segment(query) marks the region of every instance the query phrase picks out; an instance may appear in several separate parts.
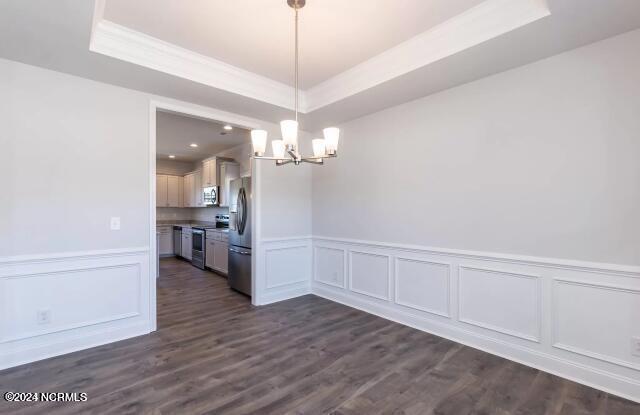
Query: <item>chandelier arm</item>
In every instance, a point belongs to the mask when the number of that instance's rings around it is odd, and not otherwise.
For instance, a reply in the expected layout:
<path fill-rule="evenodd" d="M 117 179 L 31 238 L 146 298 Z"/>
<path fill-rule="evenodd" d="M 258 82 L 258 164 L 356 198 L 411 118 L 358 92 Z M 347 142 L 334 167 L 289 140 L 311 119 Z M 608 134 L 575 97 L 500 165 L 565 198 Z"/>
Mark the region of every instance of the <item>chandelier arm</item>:
<path fill-rule="evenodd" d="M 302 157 L 301 162 L 319 165 L 323 165 L 324 163 L 322 158 L 318 158 L 314 157 L 312 158 L 303 158 Z"/>

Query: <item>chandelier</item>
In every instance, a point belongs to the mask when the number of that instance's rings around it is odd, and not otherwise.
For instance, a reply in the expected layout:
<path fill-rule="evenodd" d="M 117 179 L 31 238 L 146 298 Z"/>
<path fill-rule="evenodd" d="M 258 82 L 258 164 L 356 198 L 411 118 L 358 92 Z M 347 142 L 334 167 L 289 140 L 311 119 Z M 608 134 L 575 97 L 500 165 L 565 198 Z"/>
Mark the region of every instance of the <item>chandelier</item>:
<path fill-rule="evenodd" d="M 323 164 L 324 158 L 336 157 L 339 138 L 339 129 L 335 127 L 325 128 L 323 132 L 324 138 L 317 138 L 312 140 L 313 156 L 309 157 L 300 156 L 298 142 L 298 97 L 299 93 L 298 88 L 299 61 L 298 44 L 298 11 L 305 6 L 306 0 L 287 0 L 287 4 L 294 9 L 295 17 L 295 120 L 285 120 L 280 123 L 282 139 L 271 141 L 273 157 L 265 156 L 267 144 L 267 130 L 252 130 L 251 135 L 254 154 L 255 159 L 275 160 L 277 166 L 293 163 L 298 166 L 302 163 Z"/>

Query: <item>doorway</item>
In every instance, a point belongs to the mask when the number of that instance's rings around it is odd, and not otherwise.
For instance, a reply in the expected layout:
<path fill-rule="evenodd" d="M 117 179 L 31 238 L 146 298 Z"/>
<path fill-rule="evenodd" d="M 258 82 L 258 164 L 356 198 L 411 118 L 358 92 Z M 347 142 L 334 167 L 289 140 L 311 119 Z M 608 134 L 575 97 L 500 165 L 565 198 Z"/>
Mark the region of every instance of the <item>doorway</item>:
<path fill-rule="evenodd" d="M 167 100 L 151 100 L 149 119 L 149 183 L 150 187 L 149 210 L 149 238 L 152 263 L 150 267 L 150 316 L 153 331 L 157 329 L 157 279 L 159 275 L 160 256 L 168 255 L 166 245 L 160 246 L 158 236 L 159 224 L 173 217 L 175 222 L 193 219 L 215 227 L 216 216 L 229 214 L 232 209 L 230 205 L 229 183 L 214 182 L 204 183 L 207 177 L 219 176 L 221 164 L 228 163 L 227 168 L 239 170 L 237 175 L 247 177 L 252 189 L 252 199 L 253 207 L 250 211 L 250 220 L 254 224 L 250 239 L 251 245 L 255 248 L 259 240 L 260 206 L 259 170 L 251 156 L 251 147 L 247 137 L 249 130 L 262 127 L 260 121 L 234 114 L 195 105 Z M 189 140 L 188 134 L 175 134 L 181 136 L 173 150 L 160 141 L 162 134 L 157 127 L 174 123 L 180 132 L 180 123 L 190 120 L 195 124 L 210 125 L 212 141 L 202 143 Z M 252 254 L 250 263 L 251 275 L 250 295 L 252 304 L 256 305 L 256 257 Z M 215 262 L 203 260 L 203 269 L 224 276 L 224 261 L 219 261 L 220 267 L 216 269 Z M 217 204 L 211 206 L 206 193 L 200 190 L 208 187 L 215 188 Z M 183 201 L 176 197 L 176 187 L 180 177 L 182 179 Z M 219 259 L 223 257 L 224 236 L 220 236 L 217 253 Z M 158 197 L 167 203 L 166 210 L 158 213 Z M 174 250 L 173 255 L 190 260 L 186 248 L 183 255 Z M 204 245 L 202 249 L 206 255 L 206 230 L 201 241 Z M 218 165 L 205 164 L 209 160 L 220 161 Z M 190 209 L 193 216 L 187 219 L 184 215 Z M 166 179 L 166 195 L 164 191 L 165 180 L 163 176 L 173 176 Z M 233 139 L 239 140 L 236 146 L 231 146 Z M 192 188 L 197 190 L 194 195 L 189 193 Z M 215 136 L 221 139 L 216 144 Z M 206 177 L 200 181 L 199 175 Z M 189 244 L 187 235 L 184 241 Z M 187 192 L 183 192 L 186 183 Z M 216 238 L 214 229 L 211 233 Z"/>

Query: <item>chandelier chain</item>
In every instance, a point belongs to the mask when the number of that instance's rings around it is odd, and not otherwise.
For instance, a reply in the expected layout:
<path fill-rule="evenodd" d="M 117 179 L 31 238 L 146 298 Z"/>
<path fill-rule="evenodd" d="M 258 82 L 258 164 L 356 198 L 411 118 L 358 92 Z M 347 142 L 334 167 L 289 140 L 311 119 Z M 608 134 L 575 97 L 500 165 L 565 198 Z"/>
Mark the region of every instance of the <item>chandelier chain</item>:
<path fill-rule="evenodd" d="M 295 117 L 296 123 L 298 120 L 298 109 L 299 103 L 298 80 L 299 62 L 298 64 L 299 57 L 298 48 L 299 50 L 298 29 L 298 8 L 296 4 L 295 11 L 295 71 L 294 69 L 295 77 Z"/>

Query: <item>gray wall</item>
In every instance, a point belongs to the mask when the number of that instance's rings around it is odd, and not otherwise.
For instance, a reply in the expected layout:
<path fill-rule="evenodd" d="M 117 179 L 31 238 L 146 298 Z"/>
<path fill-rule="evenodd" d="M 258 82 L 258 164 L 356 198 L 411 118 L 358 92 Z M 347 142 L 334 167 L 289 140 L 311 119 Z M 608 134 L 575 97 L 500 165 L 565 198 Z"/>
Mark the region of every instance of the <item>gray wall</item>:
<path fill-rule="evenodd" d="M 149 98 L 145 94 L 0 59 L 0 153 L 0 186 L 3 196 L 0 205 L 0 256 L 4 256 L 145 246 L 149 245 L 148 178 L 148 126 Z M 109 230 L 110 216 L 121 216 L 122 229 L 116 233 Z"/>
<path fill-rule="evenodd" d="M 313 235 L 548 257 L 640 265 L 640 162 L 640 31 L 633 32 L 352 121 L 341 126 L 343 135 L 339 158 L 313 173 Z"/>

